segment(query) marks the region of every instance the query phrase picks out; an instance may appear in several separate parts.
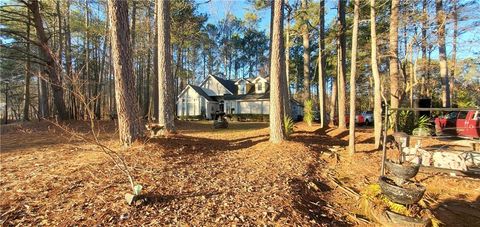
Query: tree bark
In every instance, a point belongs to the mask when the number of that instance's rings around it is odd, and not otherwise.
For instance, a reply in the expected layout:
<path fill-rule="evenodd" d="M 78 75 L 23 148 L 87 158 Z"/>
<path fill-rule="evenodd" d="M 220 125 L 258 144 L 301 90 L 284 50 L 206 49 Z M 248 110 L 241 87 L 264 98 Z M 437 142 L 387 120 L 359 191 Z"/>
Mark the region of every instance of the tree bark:
<path fill-rule="evenodd" d="M 345 33 L 346 31 L 345 8 L 345 0 L 339 0 L 338 4 L 339 12 L 340 34 L 339 32 L 340 48 L 339 53 L 340 62 L 338 80 L 338 107 L 339 111 L 338 116 L 339 121 L 338 125 L 340 129 L 346 128 L 346 122 L 345 118 L 346 114 L 345 108 L 346 96 L 345 74 L 346 70 L 346 37 Z"/>
<path fill-rule="evenodd" d="M 159 95 L 158 69 L 158 30 L 156 29 L 158 26 L 158 4 L 155 4 L 154 15 L 154 43 L 153 70 L 153 117 L 157 122 L 159 118 Z"/>
<path fill-rule="evenodd" d="M 392 108 L 398 108 L 399 106 L 401 93 L 399 87 L 399 79 L 398 56 L 398 26 L 399 0 L 392 0 L 391 7 L 390 23 L 389 40 L 389 61 L 390 83 L 390 104 Z M 392 115 L 392 125 L 395 125 L 397 116 L 396 110 Z"/>
<path fill-rule="evenodd" d="M 355 106 L 356 96 L 356 69 L 357 47 L 358 32 L 359 14 L 359 10 L 360 0 L 355 0 L 354 5 L 354 14 L 353 23 L 352 40 L 351 63 L 350 86 L 350 105 L 349 128 L 349 153 L 354 155 L 355 151 L 355 121 L 356 117 L 355 110 L 356 104 Z"/>
<path fill-rule="evenodd" d="M 84 81 L 81 81 L 81 84 L 84 84 L 83 87 L 85 93 L 84 93 L 87 98 L 88 99 L 92 98 L 92 87 L 90 83 L 90 46 L 89 25 L 89 7 L 88 0 L 85 0 L 85 33 L 84 46 L 85 50 L 84 75 Z M 87 111 L 83 109 L 83 118 L 85 119 L 87 116 Z M 86 106 L 82 108 L 90 108 Z"/>
<path fill-rule="evenodd" d="M 147 57 L 147 62 L 146 77 L 147 75 L 146 82 L 146 86 L 144 92 L 144 104 L 143 108 L 144 112 L 143 115 L 148 117 L 150 120 L 150 93 L 151 85 L 150 81 L 151 75 L 151 57 L 152 37 L 152 32 L 150 19 L 152 15 L 151 5 L 149 3 L 147 7 L 148 7 L 147 12 L 148 16 L 147 21 L 148 39 L 147 44 L 148 42 Z"/>
<path fill-rule="evenodd" d="M 380 142 L 382 122 L 381 115 L 382 110 L 381 103 L 381 87 L 380 83 L 381 83 L 378 69 L 377 56 L 377 42 L 376 31 L 375 0 L 370 0 L 370 7 L 371 39 L 371 61 L 372 73 L 374 81 L 374 129 L 375 147 L 377 150 L 380 146 Z"/>
<path fill-rule="evenodd" d="M 41 54 L 45 60 L 46 64 L 46 68 L 48 72 L 48 81 L 51 85 L 52 92 L 53 96 L 53 100 L 56 108 L 58 112 L 58 115 L 61 120 L 65 120 L 69 118 L 66 108 L 63 95 L 64 91 L 61 79 L 59 73 L 59 62 L 55 58 L 54 52 L 50 48 L 48 44 L 48 38 L 46 35 L 43 20 L 40 13 L 39 3 L 38 0 L 33 0 L 26 5 L 30 10 L 33 16 L 37 37 L 41 46 Z M 45 88 L 47 84 L 42 84 L 41 89 Z M 46 110 L 42 113 L 45 114 Z M 46 96 L 46 90 L 44 94 Z"/>
<path fill-rule="evenodd" d="M 157 22 L 158 44 L 158 64 L 159 104 L 159 124 L 164 126 L 164 129 L 169 133 L 175 132 L 175 97 L 172 71 L 171 70 L 170 34 L 170 7 L 168 1 L 157 0 L 158 8 Z"/>
<path fill-rule="evenodd" d="M 423 71 L 421 85 L 421 94 L 423 97 L 427 96 L 426 87 L 426 83 L 429 83 L 426 79 L 427 76 L 428 77 L 427 71 L 428 73 L 427 64 L 427 35 L 428 23 L 427 18 L 428 20 L 427 7 L 427 0 L 422 0 L 422 31 L 421 29 L 422 37 L 421 45 L 422 57 L 422 67 Z"/>
<path fill-rule="evenodd" d="M 457 53 L 457 47 L 458 27 L 458 11 L 457 0 L 453 0 L 453 10 L 452 14 L 453 18 L 453 25 L 452 56 L 451 76 L 450 87 L 450 102 L 452 103 L 456 103 L 454 102 L 455 96 L 455 79 L 456 75 Z"/>
<path fill-rule="evenodd" d="M 303 67 L 304 87 L 303 100 L 305 101 L 311 97 L 310 84 L 310 55 L 309 32 L 308 25 L 307 20 L 308 22 L 308 17 L 306 14 L 307 8 L 308 10 L 307 0 L 302 0 L 302 8 L 305 12 L 304 11 L 303 22 L 302 28 L 303 46 Z"/>
<path fill-rule="evenodd" d="M 133 67 L 131 50 L 130 45 L 130 34 L 128 20 L 128 6 L 127 1 L 119 0 L 110 0 L 108 1 L 111 38 L 113 67 L 115 78 L 115 90 L 119 132 L 120 140 L 122 144 L 127 146 L 131 145 L 133 141 L 137 140 L 143 136 L 143 127 L 139 118 L 139 109 L 136 97 L 137 97 L 135 87 L 135 79 L 133 76 Z"/>
<path fill-rule="evenodd" d="M 326 116 L 325 109 L 325 89 L 326 65 L 325 46 L 325 27 L 324 29 L 325 23 L 325 0 L 320 0 L 320 10 L 319 15 L 320 13 L 319 42 L 319 55 L 318 59 L 319 69 L 318 83 L 319 105 L 320 125 L 321 129 L 325 127 L 327 123 L 325 117 Z"/>
<path fill-rule="evenodd" d="M 336 113 L 337 95 L 337 84 L 336 77 L 334 76 L 332 76 L 331 88 L 330 107 L 330 124 L 333 125 L 335 124 L 334 120 Z M 338 66 L 337 67 L 338 69 Z"/>
<path fill-rule="evenodd" d="M 446 53 L 445 38 L 445 30 L 446 16 L 445 12 L 443 8 L 443 0 L 436 0 L 436 13 L 438 30 L 437 31 L 438 40 L 439 56 L 440 74 L 442 81 L 442 107 L 450 107 L 450 92 L 449 85 L 448 70 Z"/>
<path fill-rule="evenodd" d="M 286 139 L 285 137 L 282 108 L 282 99 L 284 95 L 281 82 L 285 72 L 285 67 L 283 33 L 283 14 L 284 0 L 274 0 L 272 6 L 272 10 L 274 13 L 272 29 L 271 61 L 270 71 L 271 73 L 270 84 L 270 106 L 269 110 L 270 112 L 269 116 L 270 124 L 270 142 L 275 143 L 279 143 Z"/>
<path fill-rule="evenodd" d="M 30 101 L 30 96 L 31 66 L 31 59 L 30 54 L 31 51 L 30 46 L 30 42 L 27 42 L 27 60 L 26 64 L 25 81 L 23 109 L 23 120 L 25 121 L 29 121 L 30 119 L 29 115 Z M 30 13 L 28 13 L 27 33 L 27 38 L 30 39 Z"/>
<path fill-rule="evenodd" d="M 291 95 L 290 94 L 290 79 L 289 75 L 290 55 L 290 28 L 291 14 L 291 10 L 289 7 L 287 10 L 287 22 L 285 48 L 285 77 L 282 79 L 286 80 L 282 83 L 284 86 L 285 91 L 284 92 L 284 111 L 285 117 L 291 117 L 292 113 L 291 109 L 290 100 Z"/>

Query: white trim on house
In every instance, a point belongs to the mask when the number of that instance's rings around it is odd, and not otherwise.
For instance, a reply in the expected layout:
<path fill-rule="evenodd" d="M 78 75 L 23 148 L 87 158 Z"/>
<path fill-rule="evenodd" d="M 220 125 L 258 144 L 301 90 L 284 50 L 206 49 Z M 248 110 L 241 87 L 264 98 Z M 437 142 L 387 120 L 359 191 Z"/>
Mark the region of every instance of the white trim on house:
<path fill-rule="evenodd" d="M 214 76 L 210 74 L 210 76 L 209 74 L 207 78 L 205 78 L 205 80 L 201 83 L 200 83 L 199 87 L 203 87 L 206 82 L 211 78 L 212 78 L 216 81 L 221 85 L 222 85 L 227 92 L 229 92 L 230 96 L 231 95 L 235 94 L 227 88 L 228 87 L 223 86 L 221 82 L 217 80 Z"/>

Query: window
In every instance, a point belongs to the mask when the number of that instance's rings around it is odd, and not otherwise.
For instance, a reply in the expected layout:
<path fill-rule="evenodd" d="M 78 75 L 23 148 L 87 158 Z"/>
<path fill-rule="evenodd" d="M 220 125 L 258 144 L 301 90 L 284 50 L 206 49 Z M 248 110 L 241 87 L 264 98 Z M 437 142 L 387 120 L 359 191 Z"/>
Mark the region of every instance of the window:
<path fill-rule="evenodd" d="M 458 114 L 458 119 L 465 119 L 467 115 L 468 112 L 463 111 Z"/>
<path fill-rule="evenodd" d="M 451 112 L 447 114 L 445 118 L 448 119 L 457 119 L 458 112 Z"/>
<path fill-rule="evenodd" d="M 262 82 L 260 82 L 256 84 L 256 92 L 258 93 L 260 93 L 264 92 L 264 83 Z"/>
<path fill-rule="evenodd" d="M 238 85 L 239 89 L 239 94 L 246 94 L 246 87 L 245 82 L 242 82 Z"/>

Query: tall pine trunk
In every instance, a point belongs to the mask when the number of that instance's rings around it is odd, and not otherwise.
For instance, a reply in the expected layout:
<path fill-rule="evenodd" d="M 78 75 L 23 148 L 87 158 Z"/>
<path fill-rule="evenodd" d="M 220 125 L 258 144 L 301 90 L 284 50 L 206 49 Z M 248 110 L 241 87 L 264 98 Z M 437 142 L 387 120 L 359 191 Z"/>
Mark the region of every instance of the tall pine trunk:
<path fill-rule="evenodd" d="M 428 17 L 427 10 L 427 0 L 422 0 L 422 16 L 421 20 L 422 24 L 421 32 L 422 36 L 421 46 L 422 56 L 422 65 L 423 73 L 421 81 L 421 96 L 423 97 L 427 96 L 427 93 L 426 88 L 428 81 L 425 79 L 428 77 L 427 70 L 427 33 L 428 25 L 427 21 Z"/>
<path fill-rule="evenodd" d="M 438 40 L 439 56 L 440 74 L 442 82 L 442 107 L 450 107 L 450 91 L 448 73 L 447 58 L 446 54 L 445 37 L 445 30 L 446 16 L 445 12 L 443 8 L 443 0 L 436 0 L 436 13 L 438 30 L 437 31 Z"/>
<path fill-rule="evenodd" d="M 333 125 L 335 124 L 334 117 L 335 119 L 337 104 L 337 81 L 335 76 L 332 76 L 331 88 L 330 107 L 330 124 Z"/>
<path fill-rule="evenodd" d="M 154 48 L 153 49 L 154 53 L 153 60 L 153 87 L 152 91 L 153 95 L 153 117 L 157 122 L 159 118 L 159 97 L 158 92 L 159 92 L 158 71 L 158 30 L 156 29 L 158 26 L 158 4 L 155 3 L 154 14 L 154 45 L 153 43 Z"/>
<path fill-rule="evenodd" d="M 29 121 L 30 119 L 29 115 L 30 101 L 30 96 L 31 66 L 31 56 L 30 58 L 31 53 L 30 42 L 27 42 L 27 48 L 26 52 L 27 56 L 26 68 L 25 77 L 25 81 L 23 109 L 23 120 L 25 121 Z M 27 28 L 27 38 L 30 39 L 30 13 L 28 13 Z"/>
<path fill-rule="evenodd" d="M 375 0 L 370 0 L 370 12 L 371 34 L 371 60 L 372 74 L 374 81 L 374 130 L 375 148 L 380 148 L 380 142 L 382 122 L 381 115 L 382 110 L 381 103 L 381 83 L 378 69 L 377 56 L 377 46 L 376 27 L 375 4 Z"/>
<path fill-rule="evenodd" d="M 171 70 L 170 34 L 170 7 L 168 1 L 157 0 L 158 8 L 157 22 L 158 44 L 158 78 L 159 94 L 158 92 L 159 100 L 159 124 L 164 126 L 164 128 L 168 133 L 175 132 L 175 125 L 174 121 L 175 117 L 175 97 L 172 71 Z"/>
<path fill-rule="evenodd" d="M 291 8 L 287 8 L 287 25 L 285 39 L 286 37 L 285 44 L 285 77 L 282 79 L 285 79 L 284 86 L 285 91 L 284 92 L 284 112 L 285 116 L 291 117 L 292 113 L 291 109 L 290 100 L 291 95 L 290 94 L 290 78 L 289 74 L 290 56 L 290 32 L 291 12 Z M 251 70 L 250 73 L 251 75 Z"/>
<path fill-rule="evenodd" d="M 151 86 L 150 88 L 151 82 L 150 84 L 151 74 L 151 56 L 152 38 L 152 34 L 151 23 L 150 19 L 152 15 L 151 5 L 149 3 L 148 5 L 147 14 L 148 16 L 146 20 L 148 33 L 147 42 L 148 43 L 147 50 L 147 62 L 146 77 L 147 75 L 146 82 L 146 86 L 144 92 L 144 103 L 143 108 L 144 112 L 143 115 L 148 117 L 149 120 L 151 116 L 150 113 L 150 92 Z"/>
<path fill-rule="evenodd" d="M 272 5 L 273 17 L 273 22 L 271 34 L 272 34 L 271 57 L 270 74 L 271 72 L 270 83 L 270 106 L 269 110 L 270 112 L 269 116 L 270 124 L 270 142 L 275 143 L 281 143 L 285 138 L 282 108 L 282 99 L 285 91 L 282 88 L 282 77 L 284 77 L 285 67 L 283 33 L 283 14 L 284 0 L 274 0 Z"/>
<path fill-rule="evenodd" d="M 339 128 L 346 128 L 346 121 L 345 117 L 346 113 L 345 109 L 346 95 L 345 75 L 346 69 L 346 37 L 345 33 L 346 31 L 345 8 L 345 0 L 339 0 L 338 4 L 339 12 L 340 31 L 339 36 L 340 43 L 339 56 L 340 63 L 339 67 L 338 80 L 338 111 L 339 109 L 338 116 L 339 122 L 338 124 Z"/>
<path fill-rule="evenodd" d="M 360 0 L 355 0 L 354 5 L 353 31 L 352 32 L 352 42 L 351 63 L 350 86 L 350 105 L 349 128 L 349 153 L 354 155 L 355 151 L 355 122 L 356 116 L 355 112 L 356 90 L 356 69 L 357 47 L 358 32 L 359 14 L 359 10 Z"/>
<path fill-rule="evenodd" d="M 392 0 L 391 7 L 390 23 L 389 40 L 389 60 L 390 82 L 390 102 L 391 108 L 398 108 L 399 106 L 401 93 L 399 87 L 399 80 L 398 55 L 398 26 L 399 0 Z M 395 125 L 397 113 L 398 112 L 394 111 L 392 117 L 392 124 Z"/>
<path fill-rule="evenodd" d="M 69 118 L 63 96 L 64 90 L 61 78 L 59 74 L 59 62 L 55 58 L 54 53 L 49 46 L 48 42 L 48 38 L 45 32 L 44 23 L 40 13 L 39 3 L 38 0 L 32 0 L 27 6 L 31 12 L 33 17 L 36 31 L 37 37 L 41 46 L 40 48 L 42 56 L 46 63 L 46 69 L 48 73 L 48 82 L 50 83 L 52 91 L 53 99 L 58 115 L 61 120 L 65 120 Z M 45 80 L 41 79 L 41 89 L 44 90 L 43 95 L 46 95 L 46 84 Z M 44 107 L 46 100 L 42 100 L 42 106 Z M 48 111 L 46 110 L 42 113 L 44 114 Z"/>
<path fill-rule="evenodd" d="M 456 74 L 457 54 L 457 47 L 458 27 L 458 12 L 457 0 L 453 0 L 453 10 L 452 15 L 453 23 L 453 27 L 452 48 L 452 58 L 451 63 L 452 61 L 451 71 L 450 92 L 450 102 L 452 103 L 456 103 L 454 102 L 455 96 L 455 80 Z"/>
<path fill-rule="evenodd" d="M 123 145 L 129 146 L 134 141 L 142 137 L 143 135 L 143 128 L 141 120 L 139 117 L 139 109 L 137 101 L 137 97 L 135 87 L 135 79 L 133 76 L 133 70 L 132 55 L 130 45 L 130 34 L 128 20 L 128 5 L 127 1 L 119 0 L 109 0 L 108 2 L 111 38 L 113 69 L 115 77 L 115 91 L 118 122 L 120 140 Z"/>
<path fill-rule="evenodd" d="M 325 109 L 325 87 L 326 67 L 325 44 L 325 0 L 320 0 L 320 8 L 319 12 L 320 16 L 319 39 L 319 54 L 318 61 L 319 67 L 318 74 L 319 72 L 318 79 L 318 83 L 319 105 L 320 125 L 321 129 L 325 127 L 327 123 L 325 117 L 326 116 Z"/>
<path fill-rule="evenodd" d="M 302 0 L 302 8 L 305 12 L 304 11 L 303 22 L 302 28 L 303 50 L 303 72 L 304 82 L 303 80 L 304 87 L 303 100 L 305 101 L 311 97 L 310 84 L 310 52 L 309 35 L 308 22 L 307 24 L 308 18 L 306 14 L 307 8 L 308 10 L 307 0 Z"/>

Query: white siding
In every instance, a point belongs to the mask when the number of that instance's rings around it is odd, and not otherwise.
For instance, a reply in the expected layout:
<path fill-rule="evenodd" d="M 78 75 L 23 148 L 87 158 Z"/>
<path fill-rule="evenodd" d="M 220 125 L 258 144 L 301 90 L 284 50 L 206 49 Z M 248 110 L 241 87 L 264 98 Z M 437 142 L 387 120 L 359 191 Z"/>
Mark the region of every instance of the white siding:
<path fill-rule="evenodd" d="M 230 94 L 230 92 L 221 84 L 214 78 L 210 76 L 201 86 L 204 90 L 209 96 L 222 96 L 225 94 Z"/>
<path fill-rule="evenodd" d="M 189 87 L 187 89 L 179 98 L 177 105 L 178 116 L 196 116 L 201 115 L 201 111 L 202 103 L 204 98 L 200 96 L 199 95 L 196 91 Z"/>
<path fill-rule="evenodd" d="M 269 101 L 239 101 L 239 110 L 235 112 L 237 112 L 239 114 L 269 114 Z"/>

